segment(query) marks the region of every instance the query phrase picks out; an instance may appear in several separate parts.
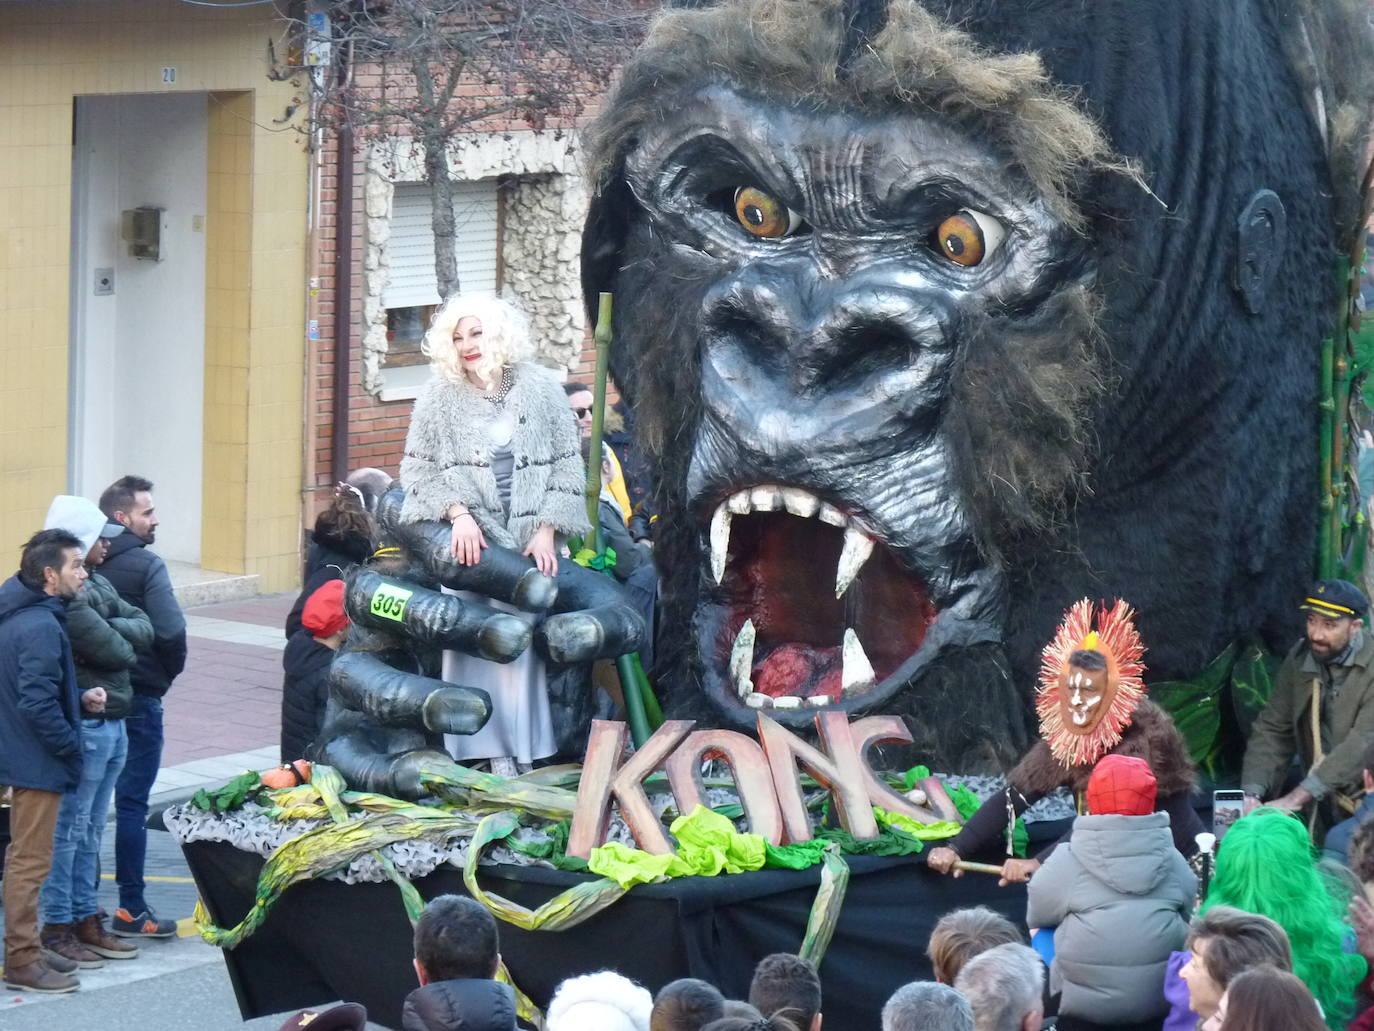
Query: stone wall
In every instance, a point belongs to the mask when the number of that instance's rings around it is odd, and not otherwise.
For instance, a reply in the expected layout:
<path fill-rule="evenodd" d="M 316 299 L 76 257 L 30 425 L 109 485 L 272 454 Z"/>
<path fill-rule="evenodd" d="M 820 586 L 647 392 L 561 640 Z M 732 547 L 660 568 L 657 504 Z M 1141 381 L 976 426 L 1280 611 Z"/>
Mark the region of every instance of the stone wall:
<path fill-rule="evenodd" d="M 586 189 L 576 163 L 572 136 L 525 131 L 464 136 L 455 141 L 450 158 L 450 174 L 459 181 L 502 177 L 502 228 L 499 261 L 503 294 L 518 302 L 530 316 L 540 361 L 565 371 L 578 363 L 586 333 L 580 285 L 580 235 L 586 208 Z M 386 312 L 382 302 L 388 275 L 386 254 L 394 183 L 423 181 L 421 156 L 409 139 L 394 139 L 375 146 L 368 153 L 364 186 L 363 321 L 363 386 L 375 396 L 383 388 L 381 371 L 386 353 Z"/>

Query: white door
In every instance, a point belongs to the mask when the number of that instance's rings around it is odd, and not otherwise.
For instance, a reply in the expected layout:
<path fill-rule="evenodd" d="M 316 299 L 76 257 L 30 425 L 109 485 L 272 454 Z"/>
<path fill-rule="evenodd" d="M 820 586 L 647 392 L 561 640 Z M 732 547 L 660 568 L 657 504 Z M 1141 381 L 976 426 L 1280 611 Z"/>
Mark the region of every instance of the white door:
<path fill-rule="evenodd" d="M 164 558 L 199 564 L 201 528 L 208 97 L 204 94 L 78 97 L 74 111 L 69 490 L 95 500 L 113 480 L 130 473 L 152 480 L 159 519 L 155 548 Z M 122 213 L 143 207 L 163 209 L 159 260 L 135 257 L 121 234 Z"/>

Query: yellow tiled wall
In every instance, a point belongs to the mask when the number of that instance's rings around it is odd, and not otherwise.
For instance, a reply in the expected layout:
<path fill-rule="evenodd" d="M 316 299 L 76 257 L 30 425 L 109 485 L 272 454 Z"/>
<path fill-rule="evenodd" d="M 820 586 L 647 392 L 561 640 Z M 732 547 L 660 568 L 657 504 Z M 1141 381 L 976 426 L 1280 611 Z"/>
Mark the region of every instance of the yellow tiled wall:
<path fill-rule="evenodd" d="M 83 95 L 177 91 L 210 92 L 202 565 L 259 574 L 262 591 L 285 590 L 298 582 L 303 399 L 308 166 L 303 138 L 281 119 L 300 97 L 297 84 L 268 79 L 269 42 L 282 54 L 282 27 L 272 6 L 209 8 L 167 0 L 83 3 L 54 2 L 0 3 L 0 326 L 0 466 L 7 488 L 0 522 L 0 576 L 7 575 L 18 544 L 40 526 L 50 498 L 67 488 L 68 267 L 71 225 L 71 141 L 74 97 Z M 162 82 L 163 67 L 177 68 L 176 84 Z"/>

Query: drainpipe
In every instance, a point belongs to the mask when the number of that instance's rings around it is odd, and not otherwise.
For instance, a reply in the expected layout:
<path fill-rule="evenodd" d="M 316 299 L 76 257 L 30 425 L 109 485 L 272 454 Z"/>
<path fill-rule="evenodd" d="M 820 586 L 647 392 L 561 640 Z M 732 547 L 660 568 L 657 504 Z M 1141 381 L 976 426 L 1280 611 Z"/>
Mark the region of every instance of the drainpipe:
<path fill-rule="evenodd" d="M 353 213 L 354 132 L 345 121 L 337 135 L 336 216 L 336 245 L 334 279 L 334 361 L 331 465 L 334 482 L 345 480 L 349 472 L 348 444 L 352 346 L 351 297 Z M 347 60 L 344 56 L 344 48 L 340 46 L 340 81 L 347 73 Z"/>

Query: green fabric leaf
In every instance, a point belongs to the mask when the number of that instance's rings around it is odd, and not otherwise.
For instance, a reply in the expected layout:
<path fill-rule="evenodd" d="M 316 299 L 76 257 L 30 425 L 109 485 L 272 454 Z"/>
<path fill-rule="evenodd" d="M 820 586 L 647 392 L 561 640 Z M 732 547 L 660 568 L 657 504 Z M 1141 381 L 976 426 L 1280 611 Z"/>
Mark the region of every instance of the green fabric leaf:
<path fill-rule="evenodd" d="M 1259 642 L 1251 642 L 1244 647 L 1231 673 L 1231 698 L 1234 714 L 1243 736 L 1248 738 L 1254 720 L 1267 703 L 1273 688 L 1273 680 L 1281 661 L 1281 657 L 1271 653 Z"/>
<path fill-rule="evenodd" d="M 253 771 L 246 771 L 219 788 L 197 790 L 191 799 L 190 804 L 206 812 L 223 813 L 239 809 L 260 786 L 260 775 Z"/>
<path fill-rule="evenodd" d="M 653 855 L 617 842 L 610 842 L 592 850 L 588 864 L 589 871 L 613 881 L 625 890 L 638 884 L 659 882 L 668 878 L 670 869 L 677 859 L 672 855 Z"/>
<path fill-rule="evenodd" d="M 969 819 L 980 807 L 981 803 L 977 795 L 961 783 L 949 792 L 952 801 L 960 815 L 965 820 Z"/>
<path fill-rule="evenodd" d="M 692 812 L 673 821 L 669 829 L 678 842 L 678 859 L 692 867 L 694 872 L 709 876 L 720 872 L 735 873 L 761 869 L 764 863 L 766 843 L 761 835 L 737 832 L 730 819 L 699 804 Z"/>
<path fill-rule="evenodd" d="M 616 551 L 607 545 L 600 554 L 588 548 L 583 548 L 574 553 L 573 560 L 579 565 L 599 571 L 608 571 L 616 565 L 617 560 Z"/>
<path fill-rule="evenodd" d="M 961 824 L 950 821 L 944 821 L 928 824 L 924 824 L 905 814 L 890 812 L 879 807 L 873 807 L 874 816 L 880 826 L 898 829 L 922 841 L 946 839 L 957 835 L 962 828 Z"/>
<path fill-rule="evenodd" d="M 1210 761 L 1216 752 L 1221 724 L 1221 711 L 1224 689 L 1236 661 L 1238 646 L 1232 643 L 1201 672 L 1188 680 L 1165 681 L 1153 684 L 1149 689 L 1149 697 L 1170 715 L 1184 739 L 1195 762 L 1202 766 Z"/>
<path fill-rule="evenodd" d="M 903 789 L 908 792 L 912 790 L 917 786 L 917 782 L 923 779 L 927 778 L 931 775 L 929 769 L 923 765 L 916 765 L 907 770 L 902 777 L 902 781 Z"/>
<path fill-rule="evenodd" d="M 822 860 L 828 843 L 824 840 L 814 840 L 794 843 L 783 846 L 766 845 L 765 867 L 799 870 L 809 868 Z"/>

